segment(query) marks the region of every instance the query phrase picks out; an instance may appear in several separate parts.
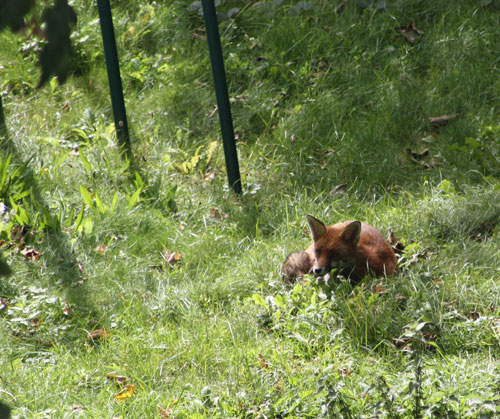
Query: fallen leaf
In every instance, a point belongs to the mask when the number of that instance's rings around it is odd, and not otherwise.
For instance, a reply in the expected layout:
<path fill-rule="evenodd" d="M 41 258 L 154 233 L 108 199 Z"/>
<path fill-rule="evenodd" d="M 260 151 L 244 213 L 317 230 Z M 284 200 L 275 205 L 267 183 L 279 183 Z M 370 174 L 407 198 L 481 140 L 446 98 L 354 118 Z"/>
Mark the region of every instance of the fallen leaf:
<path fill-rule="evenodd" d="M 0 311 L 5 310 L 9 305 L 8 299 L 0 297 Z"/>
<path fill-rule="evenodd" d="M 344 9 L 346 5 L 347 1 L 343 1 L 335 8 L 334 13 L 337 14 L 341 13 Z"/>
<path fill-rule="evenodd" d="M 451 114 L 449 115 L 445 115 L 437 117 L 431 117 L 430 116 L 429 121 L 435 128 L 443 126 L 447 124 L 458 117 L 460 115 L 458 114 Z"/>
<path fill-rule="evenodd" d="M 209 183 L 213 183 L 213 182 L 215 179 L 215 174 L 213 172 L 209 172 L 204 175 L 204 181 L 208 182 Z"/>
<path fill-rule="evenodd" d="M 211 217 L 217 220 L 223 220 L 229 218 L 229 215 L 220 211 L 220 210 L 216 208 L 212 208 L 211 207 L 210 212 Z"/>
<path fill-rule="evenodd" d="M 39 319 L 32 320 L 31 325 L 31 327 L 36 328 L 38 328 L 41 324 L 42 323 L 42 319 L 41 318 L 37 318 Z"/>
<path fill-rule="evenodd" d="M 72 286 L 74 287 L 82 285 L 89 280 L 87 279 L 89 278 L 83 278 L 83 279 L 76 281 Z"/>
<path fill-rule="evenodd" d="M 171 418 L 172 412 L 173 414 L 173 410 L 172 408 L 164 409 L 159 405 L 157 406 L 159 411 L 159 412 L 162 419 L 167 419 Z"/>
<path fill-rule="evenodd" d="M 101 329 L 98 329 L 94 330 L 91 332 L 87 332 L 88 336 L 89 339 L 96 340 L 102 338 L 106 338 L 110 336 L 110 335 L 106 330 L 105 328 Z"/>
<path fill-rule="evenodd" d="M 337 371 L 340 376 L 345 377 L 351 376 L 352 372 L 352 369 L 344 367 L 340 367 L 334 366 L 334 370 Z"/>
<path fill-rule="evenodd" d="M 398 293 L 394 296 L 394 300 L 397 301 L 403 301 L 407 300 L 407 297 L 406 297 L 399 293 Z"/>
<path fill-rule="evenodd" d="M 415 159 L 417 160 L 421 160 L 428 156 L 429 156 L 429 148 L 427 148 L 420 152 L 416 152 L 410 149 L 408 149 L 409 154 Z"/>
<path fill-rule="evenodd" d="M 25 259 L 36 261 L 37 260 L 41 257 L 41 253 L 30 247 L 27 247 L 23 249 L 22 248 L 21 253 Z"/>
<path fill-rule="evenodd" d="M 93 250 L 100 254 L 105 255 L 107 251 L 108 248 L 106 244 L 102 244 L 98 246 Z"/>
<path fill-rule="evenodd" d="M 29 226 L 24 226 L 16 225 L 11 229 L 10 234 L 11 240 L 15 242 L 20 242 L 23 246 L 24 244 L 22 241 L 23 237 L 29 232 Z"/>
<path fill-rule="evenodd" d="M 135 385 L 131 384 L 127 384 L 120 393 L 116 394 L 118 395 L 113 396 L 114 398 L 120 401 L 133 397 L 133 396 L 135 392 Z"/>
<path fill-rule="evenodd" d="M 164 259 L 168 264 L 171 269 L 175 268 L 176 264 L 183 258 L 183 255 L 177 252 L 172 252 L 168 249 L 164 249 L 161 254 Z"/>
<path fill-rule="evenodd" d="M 121 375 L 118 375 L 114 373 L 111 373 L 106 375 L 106 379 L 117 383 L 124 384 L 128 381 L 129 381 L 129 377 Z"/>
<path fill-rule="evenodd" d="M 424 168 L 425 169 L 431 169 L 435 167 L 435 166 L 439 164 L 435 159 L 432 158 L 428 161 L 422 162 L 421 164 Z"/>
<path fill-rule="evenodd" d="M 71 307 L 69 303 L 65 302 L 64 305 L 63 312 L 67 317 L 71 317 L 72 315 Z"/>
<path fill-rule="evenodd" d="M 380 294 L 378 295 L 388 294 L 389 291 L 388 290 L 382 283 L 379 283 L 374 285 L 371 290 L 371 294 Z"/>
<path fill-rule="evenodd" d="M 399 27 L 395 29 L 402 34 L 410 44 L 414 44 L 417 39 L 422 35 L 421 31 L 417 29 L 413 22 L 409 22 L 411 23 L 406 27 Z"/>
<path fill-rule="evenodd" d="M 261 369 L 268 369 L 270 365 L 270 363 L 264 358 L 262 354 L 259 353 L 258 356 Z"/>
<path fill-rule="evenodd" d="M 342 195 L 345 193 L 347 186 L 347 184 L 343 183 L 345 184 L 340 184 L 335 186 L 330 192 L 331 197 L 332 196 L 337 195 Z"/>
<path fill-rule="evenodd" d="M 409 149 L 407 150 L 411 161 L 415 164 L 419 165 L 425 169 L 431 169 L 435 167 L 438 163 L 430 154 L 430 150 L 427 148 L 422 151 L 418 152 Z"/>

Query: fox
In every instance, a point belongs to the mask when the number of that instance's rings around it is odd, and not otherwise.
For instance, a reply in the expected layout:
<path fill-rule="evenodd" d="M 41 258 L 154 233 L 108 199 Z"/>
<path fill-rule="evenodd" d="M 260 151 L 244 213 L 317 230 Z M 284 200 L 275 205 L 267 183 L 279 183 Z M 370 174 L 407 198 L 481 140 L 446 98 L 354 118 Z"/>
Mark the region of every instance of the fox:
<path fill-rule="evenodd" d="M 306 216 L 312 239 L 312 244 L 305 250 L 289 254 L 282 267 L 282 276 L 288 283 L 300 279 L 307 274 L 312 274 L 317 277 L 324 277 L 328 281 L 331 269 L 335 269 L 335 277 L 339 274 L 349 279 L 352 283 L 356 283 L 369 274 L 379 277 L 393 275 L 397 270 L 397 258 L 392 248 L 377 229 L 363 222 L 350 220 L 327 226 L 321 221 L 310 215 Z"/>

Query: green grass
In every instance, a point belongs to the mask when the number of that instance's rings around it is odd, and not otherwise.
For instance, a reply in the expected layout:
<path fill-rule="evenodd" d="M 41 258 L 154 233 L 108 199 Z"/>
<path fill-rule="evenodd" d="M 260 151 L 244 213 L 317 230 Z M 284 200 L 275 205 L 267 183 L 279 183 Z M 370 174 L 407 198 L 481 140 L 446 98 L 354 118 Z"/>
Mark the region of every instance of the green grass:
<path fill-rule="evenodd" d="M 500 271 L 499 267 L 500 157 L 499 7 L 495 1 L 387 2 L 387 9 L 362 8 L 353 0 L 337 15 L 335 1 L 242 2 L 223 0 L 219 12 L 240 6 L 241 14 L 220 24 L 244 189 L 242 196 L 233 195 L 227 183 L 203 20 L 183 2 L 115 1 L 113 9 L 134 158 L 127 163 L 116 144 L 96 7 L 75 2 L 79 23 L 74 33 L 76 72 L 63 87 L 54 82 L 36 91 L 39 74 L 33 54 L 39 43 L 5 32 L 0 33 L 0 84 L 7 128 L 2 140 L 0 174 L 1 268 L 0 290 L 0 400 L 10 406 L 13 418 L 130 417 L 496 417 L 499 410 Z M 326 290 L 310 278 L 292 288 L 281 281 L 280 266 L 288 253 L 308 246 L 305 215 L 310 213 L 328 223 L 357 218 L 378 227 L 385 236 L 390 227 L 406 247 L 397 276 L 385 279 L 367 278 L 356 288 L 343 281 Z M 135 389 L 133 397 L 120 401 L 114 398 L 124 387 L 108 374 L 126 376 Z M 396 29 L 412 22 L 424 33 L 412 46 Z M 443 127 L 432 127 L 428 118 L 455 114 L 459 116 Z M 107 329 L 103 338 L 89 339 L 90 331 Z M 167 261 L 174 251 L 179 259 Z"/>

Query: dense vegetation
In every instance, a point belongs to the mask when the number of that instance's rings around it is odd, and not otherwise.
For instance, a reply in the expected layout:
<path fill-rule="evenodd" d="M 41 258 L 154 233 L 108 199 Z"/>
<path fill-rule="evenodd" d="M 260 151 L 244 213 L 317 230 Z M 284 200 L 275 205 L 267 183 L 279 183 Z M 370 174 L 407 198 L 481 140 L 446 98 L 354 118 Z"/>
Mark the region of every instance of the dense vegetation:
<path fill-rule="evenodd" d="M 117 148 L 95 1 L 73 3 L 79 22 L 73 32 L 73 73 L 62 87 L 54 79 L 40 90 L 36 55 L 44 41 L 0 32 L 0 87 L 6 120 L 0 155 L 0 249 L 2 253 L 0 287 L 0 398 L 18 418 L 101 417 L 143 418 L 194 417 L 495 417 L 500 409 L 500 311 L 500 240 L 498 233 L 500 210 L 500 6 L 496 0 L 374 1 L 221 1 L 218 11 L 244 190 L 240 197 L 228 190 L 204 26 L 198 2 L 112 1 L 134 158 L 127 160 Z M 367 278 L 356 288 L 343 280 L 326 290 L 311 278 L 289 287 L 280 278 L 280 265 L 289 252 L 307 247 L 306 213 L 330 223 L 359 218 L 394 236 L 404 248 L 397 277 L 379 279 Z"/>

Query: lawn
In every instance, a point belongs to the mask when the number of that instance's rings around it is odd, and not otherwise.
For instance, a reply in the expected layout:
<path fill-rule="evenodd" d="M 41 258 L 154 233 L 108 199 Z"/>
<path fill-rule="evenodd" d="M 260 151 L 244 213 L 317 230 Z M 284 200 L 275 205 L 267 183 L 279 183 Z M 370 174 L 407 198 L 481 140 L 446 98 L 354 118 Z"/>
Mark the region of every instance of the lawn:
<path fill-rule="evenodd" d="M 237 195 L 228 187 L 204 24 L 197 2 L 112 1 L 113 14 L 131 137 L 131 158 L 117 146 L 96 4 L 75 0 L 78 25 L 73 29 L 73 73 L 61 87 L 55 78 L 37 90 L 40 73 L 36 56 L 44 42 L 37 38 L 0 31 L 0 90 L 6 121 L 0 143 L 0 401 L 11 409 L 12 418 L 185 418 L 220 417 L 271 418 L 339 417 L 352 418 L 497 417 L 500 411 L 500 238 L 497 233 L 500 219 L 500 5 L 496 0 L 374 1 L 222 0 L 217 7 L 244 193 Z M 284 284 L 279 271 L 288 253 L 308 247 L 307 213 L 330 224 L 349 219 L 363 220 L 400 243 L 399 272 L 390 278 L 365 278 L 357 287 L 342 279 L 327 289 L 309 277 L 294 285 Z"/>

